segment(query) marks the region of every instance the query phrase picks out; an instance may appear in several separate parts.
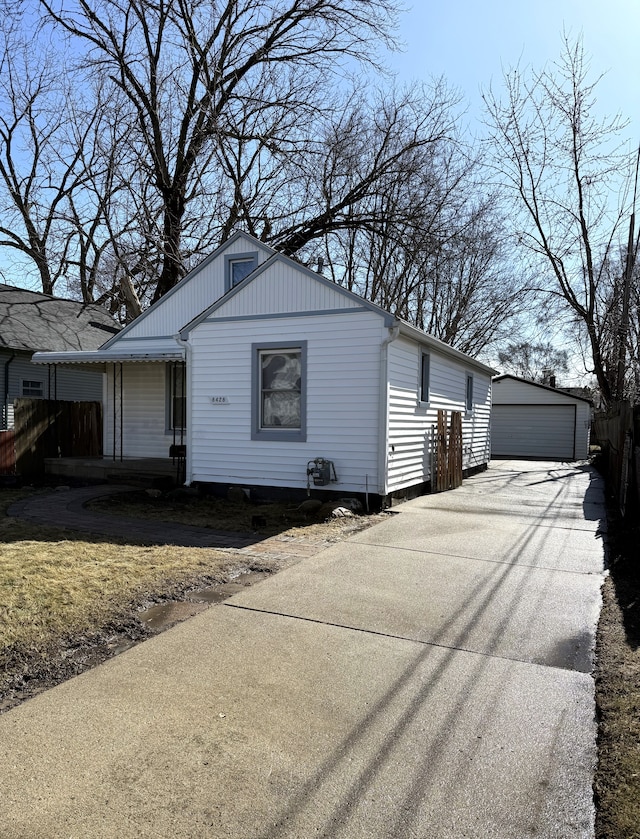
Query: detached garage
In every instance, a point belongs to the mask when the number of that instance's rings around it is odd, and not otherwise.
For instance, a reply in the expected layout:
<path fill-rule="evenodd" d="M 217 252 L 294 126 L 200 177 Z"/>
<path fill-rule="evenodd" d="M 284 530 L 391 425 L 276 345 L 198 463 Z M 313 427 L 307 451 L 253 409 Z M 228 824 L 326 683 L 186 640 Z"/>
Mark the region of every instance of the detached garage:
<path fill-rule="evenodd" d="M 591 417 L 591 403 L 582 397 L 574 396 L 557 389 L 508 375 L 502 375 L 493 379 L 492 391 L 491 446 L 492 457 L 528 458 L 546 460 L 573 460 L 588 458 Z"/>

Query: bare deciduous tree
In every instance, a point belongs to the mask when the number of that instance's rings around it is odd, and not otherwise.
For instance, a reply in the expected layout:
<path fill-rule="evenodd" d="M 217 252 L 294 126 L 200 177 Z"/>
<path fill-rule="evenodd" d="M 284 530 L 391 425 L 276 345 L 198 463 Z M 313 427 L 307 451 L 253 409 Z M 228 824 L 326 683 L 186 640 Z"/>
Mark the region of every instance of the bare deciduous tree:
<path fill-rule="evenodd" d="M 568 372 L 568 351 L 555 348 L 551 342 L 533 343 L 525 341 L 512 341 L 507 344 L 505 349 L 498 352 L 498 359 L 502 369 L 515 375 L 538 383 L 547 383 L 551 375 Z"/>
<path fill-rule="evenodd" d="M 604 401 L 609 402 L 615 395 L 615 372 L 608 369 L 606 357 L 608 284 L 605 267 L 620 245 L 625 209 L 616 192 L 621 186 L 621 173 L 626 177 L 630 171 L 630 157 L 621 152 L 618 143 L 624 124 L 619 118 L 601 122 L 594 114 L 596 81 L 589 81 L 589 67 L 580 41 L 574 44 L 565 39 L 564 50 L 558 63 L 540 72 L 522 73 L 516 70 L 505 75 L 506 96 L 501 100 L 490 91 L 484 96 L 490 121 L 495 165 L 503 183 L 514 197 L 517 210 L 515 215 L 520 243 L 538 258 L 542 290 L 560 298 L 586 335 L 592 367 Z M 549 273 L 554 283 L 544 282 Z"/>
<path fill-rule="evenodd" d="M 130 125 L 140 154 L 140 169 L 145 170 L 162 199 L 162 268 L 154 294 L 155 300 L 168 291 L 184 275 L 184 261 L 181 249 L 185 214 L 190 201 L 198 193 L 203 172 L 215 149 L 230 143 L 251 139 L 260 145 L 263 138 L 239 136 L 237 113 L 250 103 L 264 113 L 281 106 L 283 89 L 290 92 L 297 87 L 322 89 L 329 85 L 341 61 L 346 59 L 362 61 L 380 40 L 389 40 L 388 30 L 394 18 L 395 4 L 378 0 L 351 0 L 337 5 L 333 0 L 315 0 L 311 3 L 298 0 L 172 0 L 160 4 L 151 0 L 77 0 L 64 6 L 54 0 L 39 0 L 53 22 L 86 46 L 85 69 L 107 75 L 129 101 L 135 122 Z"/>

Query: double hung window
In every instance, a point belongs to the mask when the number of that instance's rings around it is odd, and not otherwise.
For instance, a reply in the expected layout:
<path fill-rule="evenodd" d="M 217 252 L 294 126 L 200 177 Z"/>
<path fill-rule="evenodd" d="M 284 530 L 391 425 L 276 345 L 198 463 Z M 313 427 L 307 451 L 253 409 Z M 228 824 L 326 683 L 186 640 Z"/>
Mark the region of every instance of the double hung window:
<path fill-rule="evenodd" d="M 304 441 L 306 437 L 306 341 L 295 344 L 285 344 L 253 345 L 253 418 L 252 439 Z"/>
<path fill-rule="evenodd" d="M 44 393 L 42 381 L 30 380 L 22 380 L 22 396 L 27 397 L 43 397 Z"/>

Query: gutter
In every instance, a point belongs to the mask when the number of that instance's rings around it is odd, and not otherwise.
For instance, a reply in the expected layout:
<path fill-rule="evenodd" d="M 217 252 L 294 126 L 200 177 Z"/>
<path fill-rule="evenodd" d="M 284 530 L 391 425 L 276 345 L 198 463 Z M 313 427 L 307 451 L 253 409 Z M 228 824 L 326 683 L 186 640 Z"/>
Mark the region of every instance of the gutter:
<path fill-rule="evenodd" d="M 388 364 L 388 348 L 391 343 L 396 340 L 400 333 L 400 324 L 396 322 L 393 326 L 388 327 L 389 335 L 381 342 L 379 397 L 380 401 L 379 420 L 378 467 L 379 472 L 378 483 L 378 492 L 383 497 L 387 496 L 388 478 L 389 438 L 389 387 Z"/>
<path fill-rule="evenodd" d="M 17 355 L 14 351 L 9 358 L 5 361 L 4 368 L 4 393 L 3 397 L 4 413 L 4 430 L 8 430 L 8 416 L 9 372 L 9 367 Z"/>
<path fill-rule="evenodd" d="M 134 362 L 146 362 L 176 360 L 180 360 L 184 357 L 180 350 L 171 351 L 163 350 L 152 352 L 104 352 L 99 351 L 83 351 L 37 352 L 32 355 L 31 362 L 37 364 L 96 364 Z"/>
<path fill-rule="evenodd" d="M 191 486 L 193 479 L 193 469 L 192 464 L 193 458 L 192 435 L 193 422 L 192 417 L 192 395 L 193 391 L 192 382 L 193 373 L 192 354 L 193 349 L 188 339 L 183 339 L 178 334 L 173 337 L 179 345 L 184 348 L 185 354 L 187 382 L 186 383 L 186 448 L 185 471 L 185 486 Z"/>
<path fill-rule="evenodd" d="M 426 346 L 431 347 L 440 353 L 453 359 L 461 363 L 470 368 L 474 368 L 490 376 L 494 376 L 497 372 L 495 369 L 456 349 L 437 338 L 419 329 L 404 321 L 397 321 L 401 334 Z"/>

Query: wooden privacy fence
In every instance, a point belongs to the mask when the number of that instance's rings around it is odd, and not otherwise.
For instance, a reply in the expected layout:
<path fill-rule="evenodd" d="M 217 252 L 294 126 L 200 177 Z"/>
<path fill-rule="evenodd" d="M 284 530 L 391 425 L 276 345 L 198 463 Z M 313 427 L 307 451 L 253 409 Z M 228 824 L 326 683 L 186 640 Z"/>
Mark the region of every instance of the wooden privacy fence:
<path fill-rule="evenodd" d="M 12 429 L 0 431 L 0 475 L 11 475 L 15 473 L 16 467 L 14 433 Z"/>
<path fill-rule="evenodd" d="M 627 402 L 614 403 L 607 411 L 595 413 L 593 421 L 593 440 L 601 447 L 602 457 L 602 467 L 608 488 L 614 497 L 621 514 L 625 516 L 636 509 L 640 495 L 640 406 L 633 407 Z"/>
<path fill-rule="evenodd" d="M 79 457 L 102 456 L 102 406 L 100 402 L 77 402 L 19 398 L 14 403 L 14 437 L 15 471 L 19 474 L 31 476 L 44 474 L 44 458 L 59 457 Z"/>
<path fill-rule="evenodd" d="M 462 414 L 456 411 L 451 412 L 451 424 L 447 425 L 447 411 L 438 409 L 437 425 L 434 431 L 434 439 L 432 465 L 432 483 L 433 491 L 438 492 L 456 488 L 462 484 Z"/>

